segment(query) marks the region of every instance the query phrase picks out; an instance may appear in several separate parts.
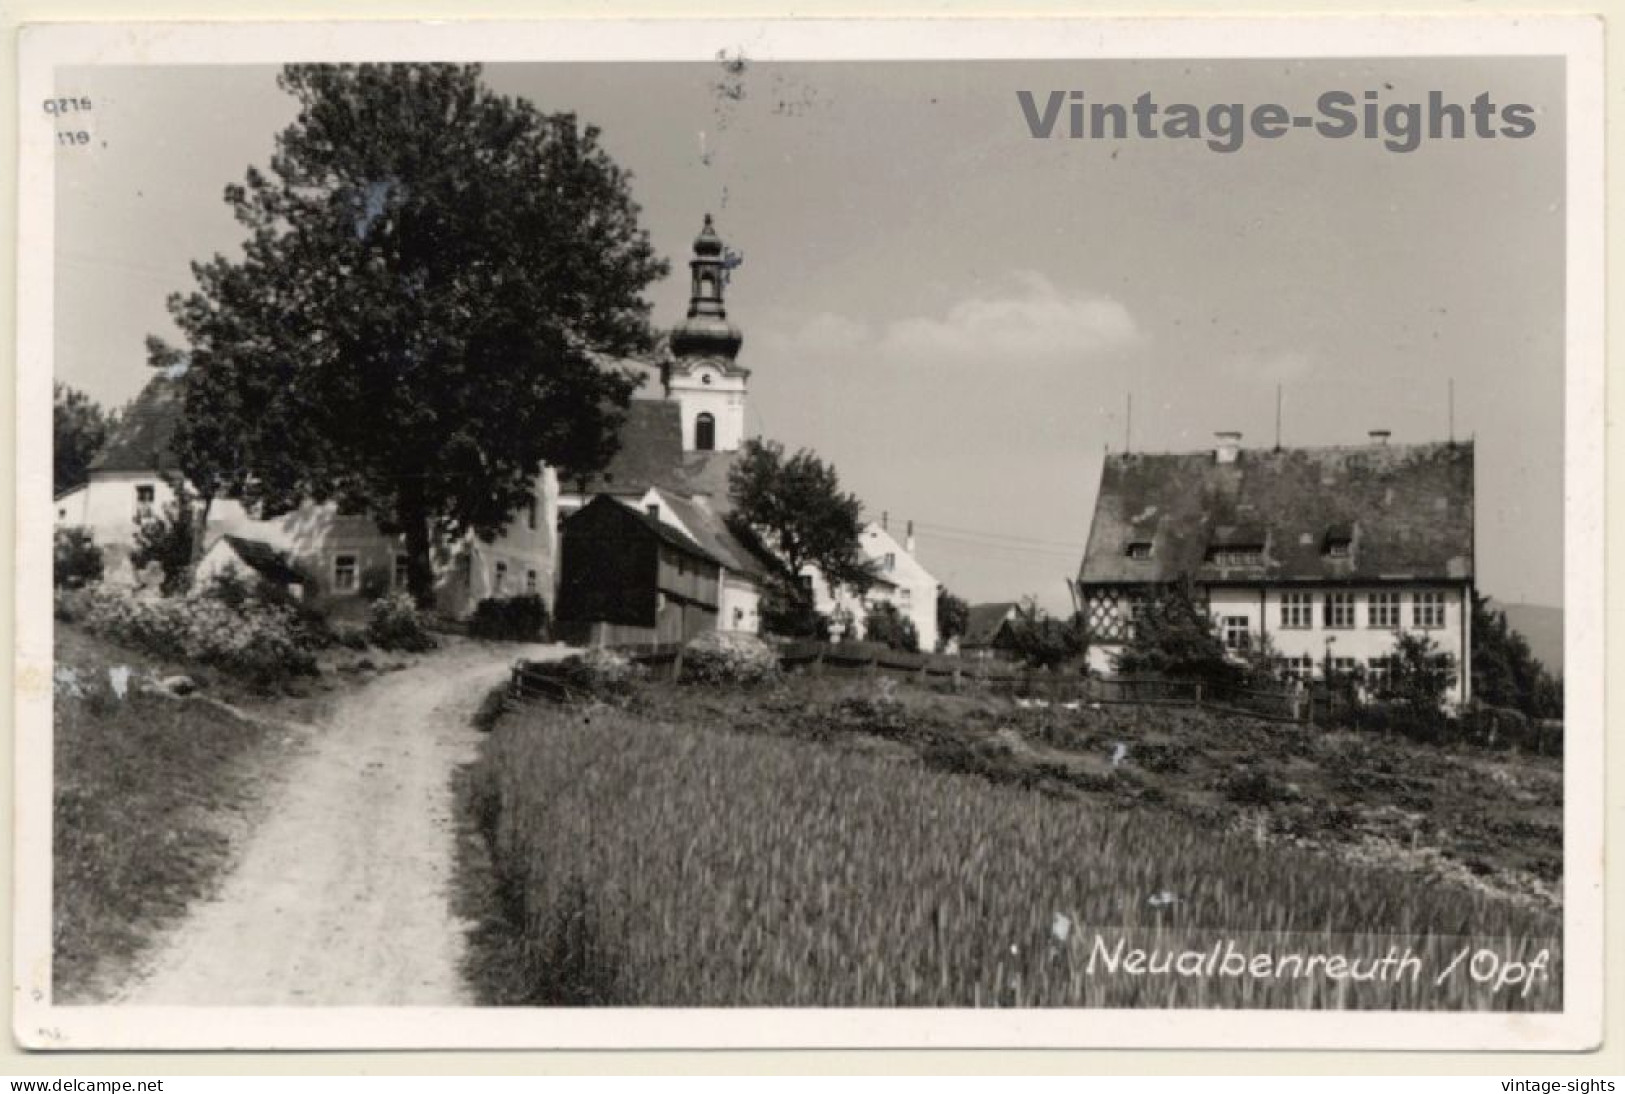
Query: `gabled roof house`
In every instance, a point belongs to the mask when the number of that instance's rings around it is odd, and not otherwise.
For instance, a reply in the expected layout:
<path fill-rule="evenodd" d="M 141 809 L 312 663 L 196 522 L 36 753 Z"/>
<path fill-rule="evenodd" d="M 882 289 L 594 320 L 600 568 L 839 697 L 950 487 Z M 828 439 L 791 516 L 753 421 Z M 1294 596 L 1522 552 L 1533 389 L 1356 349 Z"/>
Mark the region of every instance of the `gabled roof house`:
<path fill-rule="evenodd" d="M 1318 448 L 1243 449 L 1238 434 L 1221 434 L 1212 450 L 1172 454 L 1123 453 L 1107 456 L 1079 578 L 1094 668 L 1109 671 L 1111 657 L 1132 632 L 1137 604 L 1159 587 L 1187 581 L 1209 604 L 1228 647 L 1238 656 L 1266 641 L 1289 673 L 1306 678 L 1331 670 L 1381 675 L 1399 631 L 1423 631 L 1456 662 L 1452 699 L 1469 698 L 1471 601 L 1474 578 L 1474 456 L 1472 442 L 1389 444 L 1387 431 L 1374 431 L 1368 444 Z"/>

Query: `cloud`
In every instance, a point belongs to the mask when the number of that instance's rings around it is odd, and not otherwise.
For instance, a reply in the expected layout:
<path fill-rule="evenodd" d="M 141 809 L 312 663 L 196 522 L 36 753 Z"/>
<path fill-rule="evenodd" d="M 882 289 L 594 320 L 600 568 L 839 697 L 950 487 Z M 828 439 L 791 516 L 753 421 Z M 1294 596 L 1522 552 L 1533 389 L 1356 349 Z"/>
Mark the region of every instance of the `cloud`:
<path fill-rule="evenodd" d="M 1002 368 L 1030 368 L 1069 364 L 1135 343 L 1142 337 L 1137 325 L 1123 304 L 1107 297 L 1064 291 L 1040 274 L 1023 271 L 986 294 L 960 299 L 939 315 L 901 317 L 876 326 L 831 313 L 817 314 L 791 331 L 765 332 L 764 349 L 770 356 L 844 356 L 859 351 L 872 364 L 942 368 L 962 364 L 994 364 Z"/>

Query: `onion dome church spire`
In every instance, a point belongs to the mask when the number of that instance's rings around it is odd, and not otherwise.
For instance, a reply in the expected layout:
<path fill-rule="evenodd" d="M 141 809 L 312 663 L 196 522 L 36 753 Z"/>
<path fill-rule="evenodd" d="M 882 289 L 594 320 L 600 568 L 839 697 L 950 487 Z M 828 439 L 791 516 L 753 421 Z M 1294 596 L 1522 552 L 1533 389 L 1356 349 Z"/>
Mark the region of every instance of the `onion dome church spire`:
<path fill-rule="evenodd" d="M 666 397 L 680 404 L 685 451 L 736 451 L 743 442 L 746 389 L 749 371 L 736 362 L 743 340 L 739 328 L 728 321 L 723 295 L 731 270 L 740 264 L 739 257 L 726 249 L 708 213 L 694 242 L 691 269 L 691 296 L 686 318 L 672 329 L 669 341 L 671 356 L 663 368 Z"/>
<path fill-rule="evenodd" d="M 742 335 L 738 328 L 727 321 L 724 299 L 724 290 L 729 269 L 736 261 L 726 254 L 724 243 L 715 230 L 712 217 L 707 213 L 702 229 L 693 244 L 694 257 L 690 260 L 691 276 L 691 297 L 686 319 L 673 329 L 670 342 L 673 353 L 679 356 L 713 356 L 732 361 L 741 349 Z"/>

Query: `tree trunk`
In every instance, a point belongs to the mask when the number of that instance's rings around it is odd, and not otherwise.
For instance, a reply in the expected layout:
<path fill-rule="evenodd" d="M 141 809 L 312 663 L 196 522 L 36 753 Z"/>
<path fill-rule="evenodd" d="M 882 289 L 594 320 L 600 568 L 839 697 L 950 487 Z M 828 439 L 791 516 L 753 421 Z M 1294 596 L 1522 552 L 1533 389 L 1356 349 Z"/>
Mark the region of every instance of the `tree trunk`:
<path fill-rule="evenodd" d="M 420 497 L 402 498 L 401 519 L 406 539 L 408 589 L 417 607 L 422 610 L 432 610 L 435 605 L 435 580 L 431 551 L 432 546 L 427 511 Z"/>

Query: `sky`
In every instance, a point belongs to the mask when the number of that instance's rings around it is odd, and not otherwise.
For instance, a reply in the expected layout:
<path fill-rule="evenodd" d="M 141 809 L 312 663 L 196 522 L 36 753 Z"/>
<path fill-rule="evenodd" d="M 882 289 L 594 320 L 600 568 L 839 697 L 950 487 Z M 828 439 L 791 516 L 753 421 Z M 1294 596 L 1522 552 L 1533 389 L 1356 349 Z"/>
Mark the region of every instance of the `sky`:
<path fill-rule="evenodd" d="M 873 519 L 916 523 L 918 557 L 948 588 L 974 602 L 1035 596 L 1052 611 L 1068 609 L 1105 452 L 1203 450 L 1220 430 L 1242 431 L 1244 446 L 1273 446 L 1279 389 L 1283 445 L 1359 444 L 1380 427 L 1398 443 L 1472 438 L 1476 445 L 1478 587 L 1503 601 L 1562 605 L 1564 211 L 1562 61 L 1542 58 L 1379 60 L 538 64 L 488 66 L 491 86 L 599 126 L 606 150 L 629 171 L 645 227 L 674 272 L 649 291 L 660 326 L 683 317 L 691 242 L 706 212 L 742 261 L 728 290 L 729 315 L 745 332 L 740 362 L 752 370 L 747 429 L 826 458 Z M 239 252 L 242 236 L 221 196 L 251 163 L 263 166 L 294 112 L 269 67 L 205 66 L 72 68 L 59 74 L 59 94 L 90 96 L 89 144 L 58 151 L 55 375 L 114 406 L 146 382 L 145 336 L 175 337 L 164 299 L 191 286 L 189 261 Z M 1304 114 L 1324 91 L 1378 91 L 1384 102 L 1497 100 L 1530 104 L 1535 132 L 1524 139 L 1435 140 L 1402 154 L 1371 138 L 1329 139 L 1304 130 L 1221 154 L 1194 140 L 1033 138 L 1016 93 L 1027 89 L 1043 104 L 1051 90 L 1083 91 L 1087 102 L 1279 103 Z"/>

